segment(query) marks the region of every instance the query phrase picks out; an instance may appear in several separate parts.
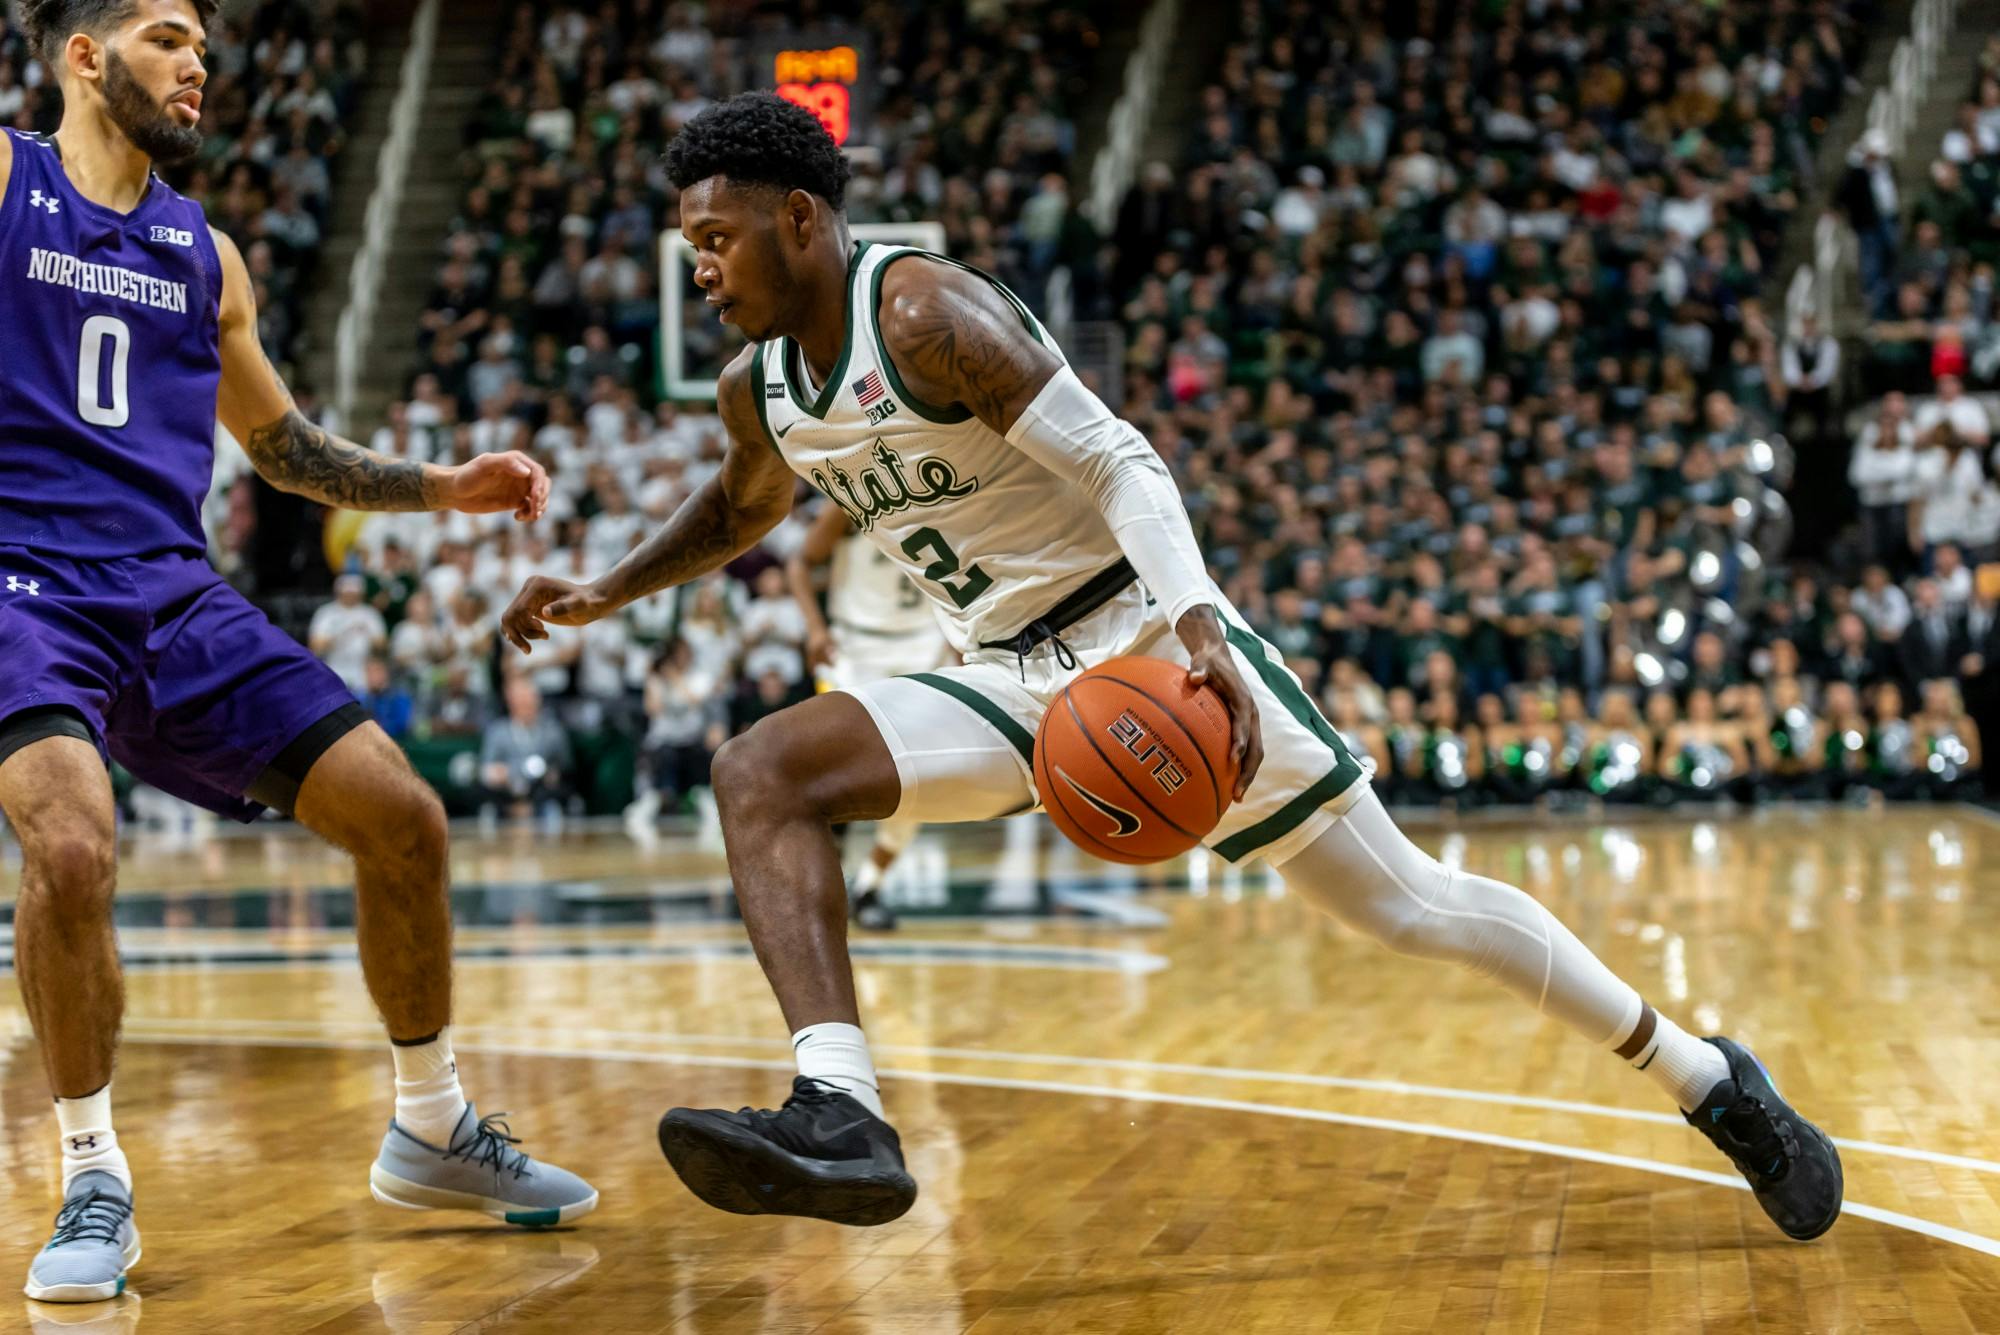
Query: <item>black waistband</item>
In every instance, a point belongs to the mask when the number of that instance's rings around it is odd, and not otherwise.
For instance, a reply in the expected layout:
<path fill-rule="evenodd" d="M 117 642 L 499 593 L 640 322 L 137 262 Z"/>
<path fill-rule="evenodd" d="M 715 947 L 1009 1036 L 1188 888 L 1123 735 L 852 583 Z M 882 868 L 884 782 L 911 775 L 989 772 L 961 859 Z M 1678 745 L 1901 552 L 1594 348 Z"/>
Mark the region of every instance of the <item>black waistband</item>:
<path fill-rule="evenodd" d="M 1117 562 L 1103 570 L 1011 637 L 993 641 L 981 642 L 979 647 L 1011 651 L 1024 658 L 1040 646 L 1100 608 L 1135 582 L 1137 575 L 1128 560 L 1121 557 Z"/>

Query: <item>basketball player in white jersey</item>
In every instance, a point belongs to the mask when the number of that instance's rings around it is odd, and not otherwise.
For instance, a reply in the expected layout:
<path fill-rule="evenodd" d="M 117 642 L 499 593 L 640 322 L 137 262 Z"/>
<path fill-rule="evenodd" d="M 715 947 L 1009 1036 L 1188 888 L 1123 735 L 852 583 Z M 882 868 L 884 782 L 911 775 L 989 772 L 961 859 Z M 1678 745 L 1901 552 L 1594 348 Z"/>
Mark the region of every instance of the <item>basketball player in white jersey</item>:
<path fill-rule="evenodd" d="M 1400 953 L 1465 965 L 1643 1071 L 1740 1170 L 1771 1219 L 1795 1239 L 1824 1233 L 1840 1212 L 1842 1173 L 1831 1141 L 1787 1104 L 1750 1052 L 1727 1038 L 1692 1038 L 1619 979 L 1539 903 L 1516 888 L 1443 866 L 1397 830 L 1353 757 L 1283 665 L 1209 579 L 1170 475 L 1144 439 L 1087 390 L 1022 303 L 989 277 L 927 252 L 854 243 L 841 213 L 848 165 L 812 114 L 761 92 L 709 107 L 671 143 L 665 161 L 707 301 L 754 341 L 722 374 L 717 405 L 732 440 L 722 469 L 647 541 L 590 585 L 531 579 L 503 616 L 504 633 L 525 652 L 548 624 L 581 625 L 657 590 L 695 578 L 751 547 L 790 510 L 797 476 L 819 489 L 934 599 L 962 665 L 822 694 L 762 722 L 718 753 L 713 773 L 732 877 L 746 926 L 793 1035 L 799 1074 L 779 1111 L 670 1110 L 660 1125 L 661 1146 L 688 1187 L 718 1208 L 874 1224 L 898 1217 L 915 1198 L 861 1028 L 846 945 L 844 883 L 830 826 L 854 819 L 984 820 L 1037 806 L 1029 760 L 1041 712 L 1078 670 L 1126 653 L 1163 657 L 1217 688 L 1231 712 L 1239 775 L 1233 804 L 1207 844 L 1230 862 L 1261 856 L 1306 900 Z"/>
<path fill-rule="evenodd" d="M 895 562 L 853 524 L 841 507 L 827 503 L 821 508 L 798 552 L 787 563 L 787 579 L 808 624 L 807 652 L 820 690 L 852 690 L 871 681 L 926 672 L 953 661 L 930 601 Z M 872 848 L 855 873 L 850 886 L 850 914 L 858 925 L 875 930 L 893 930 L 897 920 L 879 892 L 883 877 L 914 838 L 919 826 L 912 821 L 892 819 L 876 823 Z M 822 613 L 813 583 L 813 569 L 829 563 L 826 612 Z"/>

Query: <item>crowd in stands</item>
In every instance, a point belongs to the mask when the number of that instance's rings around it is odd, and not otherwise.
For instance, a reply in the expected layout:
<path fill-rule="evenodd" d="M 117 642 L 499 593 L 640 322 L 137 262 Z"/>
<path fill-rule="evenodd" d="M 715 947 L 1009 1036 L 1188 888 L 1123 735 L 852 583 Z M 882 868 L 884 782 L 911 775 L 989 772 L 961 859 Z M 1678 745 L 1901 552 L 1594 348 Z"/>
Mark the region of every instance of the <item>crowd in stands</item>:
<path fill-rule="evenodd" d="M 2000 37 L 1986 36 L 1972 65 L 1960 76 L 1965 79 L 1963 101 L 1921 179 L 1905 179 L 1885 154 L 1886 141 L 1877 133 L 1866 135 L 1853 153 L 1835 199 L 1858 238 L 1862 285 L 1869 316 L 1863 371 L 1867 392 L 1925 392 L 1942 376 L 1960 377 L 1978 388 L 2000 384 L 2000 326 L 1994 306 L 1994 266 L 2000 259 Z"/>
<path fill-rule="evenodd" d="M 275 364 L 287 368 L 297 351 L 303 293 L 313 272 L 328 214 L 332 176 L 366 65 L 360 5 L 353 0 L 264 0 L 224 6 L 206 25 L 208 83 L 203 108 L 204 145 L 196 159 L 162 170 L 171 184 L 203 205 L 211 224 L 231 236 L 243 253 L 258 304 L 260 339 Z M 8 22 L 8 7 L 0 3 L 0 125 L 37 133 L 53 133 L 61 118 L 61 92 L 48 69 L 29 54 L 22 31 Z"/>
<path fill-rule="evenodd" d="M 1245 0 L 1237 33 L 1194 108 L 1185 160 L 1148 167 L 1101 238 L 1070 199 L 1076 83 L 1096 42 L 1073 7 L 1016 4 L 971 29 L 940 7 L 886 1 L 863 8 L 888 72 L 850 203 L 855 219 L 938 218 L 954 253 L 999 275 L 1036 306 L 1051 268 L 1070 269 L 1079 317 L 1115 320 L 1126 334 L 1121 403 L 1173 467 L 1217 577 L 1401 799 L 1471 801 L 1585 793 L 1613 799 L 1956 791 L 1978 773 L 1979 739 L 1963 702 L 1983 685 L 1995 604 L 1972 570 L 1991 547 L 1926 510 L 1936 542 L 1909 551 L 1910 500 L 1875 524 L 1906 536 L 1866 574 L 1786 557 L 1788 455 L 1773 433 L 1789 409 L 1826 400 L 1833 377 L 1818 330 L 1779 331 L 1763 300 L 1782 231 L 1801 202 L 1836 188 L 1812 173 L 1819 133 L 1852 90 L 1865 6 L 1635 3 L 1503 7 L 1491 24 L 1439 7 Z M 677 124 L 741 84 L 742 44 L 691 6 L 637 2 L 621 24 L 609 8 L 523 3 L 508 23 L 494 88 L 467 133 L 468 186 L 424 321 L 424 359 L 374 447 L 441 461 L 508 446 L 534 449 L 555 475 L 556 500 L 539 530 L 447 517 L 373 519 L 349 556 L 347 674 L 415 734 L 489 734 L 522 721 L 508 684 L 522 674 L 572 730 L 614 724 L 644 738 L 646 780 L 671 804 L 699 786 L 722 739 L 809 691 L 803 622 L 779 570 L 803 534 L 796 517 L 725 573 L 559 639 L 525 662 L 494 640 L 494 618 L 528 573 L 598 574 L 717 468 L 725 442 L 712 406 L 658 400 L 654 235 L 678 221 L 656 155 Z"/>

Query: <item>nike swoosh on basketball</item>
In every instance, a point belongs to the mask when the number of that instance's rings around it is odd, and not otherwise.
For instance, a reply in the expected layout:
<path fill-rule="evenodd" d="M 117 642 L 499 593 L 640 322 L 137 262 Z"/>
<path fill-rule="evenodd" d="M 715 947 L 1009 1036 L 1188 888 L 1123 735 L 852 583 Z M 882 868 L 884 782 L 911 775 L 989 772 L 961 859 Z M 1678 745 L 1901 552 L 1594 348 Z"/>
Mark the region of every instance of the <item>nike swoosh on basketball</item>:
<path fill-rule="evenodd" d="M 1095 809 L 1112 820 L 1116 827 L 1108 837 L 1115 838 L 1128 837 L 1138 832 L 1142 823 L 1139 817 L 1102 799 L 1081 786 L 1058 765 L 1055 772 L 1068 786 Z"/>

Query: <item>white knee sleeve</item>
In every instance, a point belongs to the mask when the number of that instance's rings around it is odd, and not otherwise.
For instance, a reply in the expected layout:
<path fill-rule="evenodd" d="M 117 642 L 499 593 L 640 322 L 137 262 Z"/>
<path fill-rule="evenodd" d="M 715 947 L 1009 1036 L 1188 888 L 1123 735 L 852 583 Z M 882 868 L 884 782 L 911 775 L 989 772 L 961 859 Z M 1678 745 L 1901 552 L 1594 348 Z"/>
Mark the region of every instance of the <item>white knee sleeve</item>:
<path fill-rule="evenodd" d="M 1400 954 L 1456 963 L 1479 975 L 1492 978 L 1542 1012 L 1562 1021 L 1596 1044 L 1629 1031 L 1639 1016 L 1641 1000 L 1537 901 L 1517 888 L 1444 866 L 1407 839 L 1372 792 L 1363 796 L 1338 822 L 1281 867 L 1286 884 L 1321 909 Z"/>

